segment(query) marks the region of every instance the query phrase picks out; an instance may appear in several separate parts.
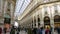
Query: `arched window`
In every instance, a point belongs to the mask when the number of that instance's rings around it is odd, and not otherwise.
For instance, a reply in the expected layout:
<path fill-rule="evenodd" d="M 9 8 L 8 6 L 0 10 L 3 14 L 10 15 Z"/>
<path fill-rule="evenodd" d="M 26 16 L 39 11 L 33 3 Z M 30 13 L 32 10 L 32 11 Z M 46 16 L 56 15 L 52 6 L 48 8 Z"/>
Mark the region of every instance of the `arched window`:
<path fill-rule="evenodd" d="M 11 18 L 4 18 L 4 23 L 10 24 L 11 22 Z"/>
<path fill-rule="evenodd" d="M 33 27 L 33 19 L 32 21 L 32 29 Z"/>
<path fill-rule="evenodd" d="M 6 23 L 10 24 L 11 20 L 11 19 L 10 15 L 6 13 L 4 16 L 4 23 Z"/>
<path fill-rule="evenodd" d="M 44 25 L 50 25 L 50 18 L 47 16 L 45 16 L 44 19 Z"/>
<path fill-rule="evenodd" d="M 36 18 L 34 16 L 34 26 L 36 26 Z"/>
<path fill-rule="evenodd" d="M 54 18 L 54 22 L 60 22 L 60 16 L 59 15 L 55 15 Z"/>
<path fill-rule="evenodd" d="M 34 21 L 35 27 L 36 25 L 36 18 Z"/>
<path fill-rule="evenodd" d="M 58 9 L 57 5 L 54 5 L 55 12 L 57 13 L 58 12 L 57 7 Z"/>
<path fill-rule="evenodd" d="M 40 26 L 40 18 L 38 16 L 38 26 Z"/>

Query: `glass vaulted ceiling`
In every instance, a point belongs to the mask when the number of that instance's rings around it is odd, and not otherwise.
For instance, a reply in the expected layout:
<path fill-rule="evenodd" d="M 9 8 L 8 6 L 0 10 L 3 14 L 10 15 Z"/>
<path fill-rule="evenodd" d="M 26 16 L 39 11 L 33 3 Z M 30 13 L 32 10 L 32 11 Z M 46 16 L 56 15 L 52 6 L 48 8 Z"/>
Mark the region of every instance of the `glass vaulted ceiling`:
<path fill-rule="evenodd" d="M 17 0 L 15 10 L 15 14 L 14 12 L 15 18 L 17 15 L 17 17 L 22 14 L 25 9 L 29 4 L 31 0 Z"/>

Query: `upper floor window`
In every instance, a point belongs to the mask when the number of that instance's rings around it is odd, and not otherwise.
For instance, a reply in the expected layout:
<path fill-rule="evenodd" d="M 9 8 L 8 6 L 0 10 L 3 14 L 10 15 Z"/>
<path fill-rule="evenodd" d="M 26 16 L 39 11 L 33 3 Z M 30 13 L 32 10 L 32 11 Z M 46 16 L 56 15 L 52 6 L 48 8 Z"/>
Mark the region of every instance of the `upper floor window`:
<path fill-rule="evenodd" d="M 47 7 L 44 7 L 45 13 L 47 11 Z"/>
<path fill-rule="evenodd" d="M 40 18 L 38 14 L 38 22 L 40 22 Z"/>
<path fill-rule="evenodd" d="M 10 3 L 8 1 L 8 8 L 10 8 Z"/>
<path fill-rule="evenodd" d="M 36 27 L 36 18 L 34 16 L 34 24 Z"/>
<path fill-rule="evenodd" d="M 8 3 L 8 9 L 6 10 L 10 11 L 10 6 L 11 6 L 9 2 Z"/>
<path fill-rule="evenodd" d="M 57 5 L 54 5 L 54 9 L 56 14 L 58 12 L 57 7 L 58 9 Z"/>
<path fill-rule="evenodd" d="M 44 7 L 44 8 L 45 15 L 49 14 L 47 12 L 47 7 Z"/>
<path fill-rule="evenodd" d="M 58 3 L 57 8 L 57 9 L 60 14 L 60 5 Z"/>
<path fill-rule="evenodd" d="M 38 14 L 38 26 L 40 26 L 40 18 Z"/>

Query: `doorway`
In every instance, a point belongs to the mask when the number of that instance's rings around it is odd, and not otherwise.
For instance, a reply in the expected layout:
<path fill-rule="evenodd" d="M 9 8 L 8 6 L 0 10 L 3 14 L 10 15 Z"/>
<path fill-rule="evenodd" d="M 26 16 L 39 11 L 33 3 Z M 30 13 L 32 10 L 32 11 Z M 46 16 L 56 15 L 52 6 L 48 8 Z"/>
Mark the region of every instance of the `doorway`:
<path fill-rule="evenodd" d="M 51 27 L 50 22 L 50 18 L 47 16 L 45 16 L 44 19 L 44 28 L 49 27 L 50 28 Z"/>

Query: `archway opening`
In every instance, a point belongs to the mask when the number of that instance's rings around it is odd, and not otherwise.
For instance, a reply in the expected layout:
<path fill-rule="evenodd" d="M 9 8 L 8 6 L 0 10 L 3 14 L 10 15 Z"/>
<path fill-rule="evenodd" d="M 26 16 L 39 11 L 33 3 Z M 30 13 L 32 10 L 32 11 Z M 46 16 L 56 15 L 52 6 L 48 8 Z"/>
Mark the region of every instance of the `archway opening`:
<path fill-rule="evenodd" d="M 33 19 L 32 21 L 32 29 L 33 27 Z"/>
<path fill-rule="evenodd" d="M 11 24 L 11 18 L 9 14 L 7 12 L 4 16 L 4 28 L 6 28 L 6 30 L 5 31 L 10 28 Z"/>
<path fill-rule="evenodd" d="M 44 26 L 45 28 L 48 27 L 50 28 L 51 27 L 50 22 L 50 18 L 47 16 L 45 16 L 44 19 Z"/>
<path fill-rule="evenodd" d="M 40 18 L 38 16 L 38 28 L 40 25 Z"/>
<path fill-rule="evenodd" d="M 34 27 L 36 27 L 36 17 L 34 15 Z"/>
<path fill-rule="evenodd" d="M 36 26 L 36 19 L 34 19 L 34 26 Z"/>
<path fill-rule="evenodd" d="M 60 16 L 59 15 L 55 15 L 54 18 L 54 26 L 56 27 L 60 26 Z"/>

